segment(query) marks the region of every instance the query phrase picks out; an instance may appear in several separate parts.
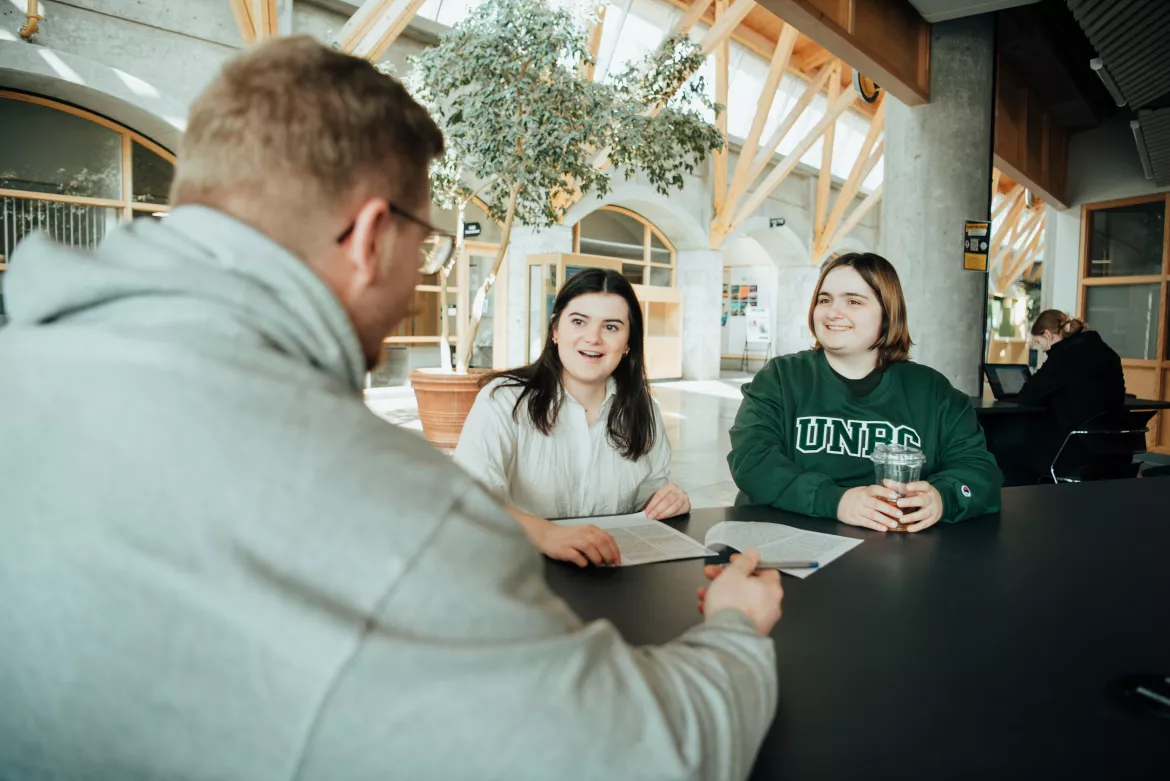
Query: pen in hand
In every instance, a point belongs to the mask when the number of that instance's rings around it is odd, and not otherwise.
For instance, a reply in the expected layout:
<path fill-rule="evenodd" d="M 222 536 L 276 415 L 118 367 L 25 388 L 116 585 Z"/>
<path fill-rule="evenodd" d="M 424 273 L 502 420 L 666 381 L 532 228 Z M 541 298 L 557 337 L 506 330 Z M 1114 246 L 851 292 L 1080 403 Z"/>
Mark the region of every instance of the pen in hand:
<path fill-rule="evenodd" d="M 756 568 L 758 570 L 768 570 L 773 569 L 777 570 L 788 569 L 814 569 L 819 567 L 819 562 L 806 560 L 802 561 L 779 561 L 775 562 L 765 561 L 761 561 Z"/>

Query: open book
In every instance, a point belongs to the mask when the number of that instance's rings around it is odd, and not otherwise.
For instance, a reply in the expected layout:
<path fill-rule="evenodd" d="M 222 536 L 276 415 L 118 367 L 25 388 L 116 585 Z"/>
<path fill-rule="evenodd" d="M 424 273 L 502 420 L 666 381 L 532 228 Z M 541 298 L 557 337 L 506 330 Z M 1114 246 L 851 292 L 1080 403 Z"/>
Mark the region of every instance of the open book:
<path fill-rule="evenodd" d="M 633 514 L 569 519 L 554 521 L 558 525 L 567 526 L 592 524 L 609 532 L 617 544 L 621 554 L 621 567 L 648 563 L 711 556 L 712 552 L 696 541 L 668 525 L 649 519 L 643 512 Z"/>
<path fill-rule="evenodd" d="M 729 547 L 741 551 L 754 546 L 759 550 L 762 562 L 799 561 L 816 561 L 820 567 L 805 569 L 781 569 L 784 573 L 804 579 L 862 542 L 862 540 L 803 530 L 784 525 L 762 522 L 728 522 L 719 523 L 710 528 L 705 538 L 705 545 L 714 551 Z"/>

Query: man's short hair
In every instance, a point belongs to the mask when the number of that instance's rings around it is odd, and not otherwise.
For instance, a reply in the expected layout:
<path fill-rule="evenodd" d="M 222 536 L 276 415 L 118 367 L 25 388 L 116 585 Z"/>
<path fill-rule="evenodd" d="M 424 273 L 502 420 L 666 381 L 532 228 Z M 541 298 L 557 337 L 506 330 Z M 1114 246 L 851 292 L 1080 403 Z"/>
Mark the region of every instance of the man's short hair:
<path fill-rule="evenodd" d="M 325 204 L 341 207 L 354 196 L 381 196 L 410 208 L 421 203 L 429 162 L 443 153 L 443 135 L 426 110 L 395 79 L 378 71 L 369 61 L 333 50 L 307 36 L 281 37 L 249 48 L 231 60 L 194 102 L 178 156 L 176 176 L 170 194 L 172 204 L 201 203 L 214 206 L 242 198 L 264 198 L 276 209 L 294 200 L 304 211 Z"/>

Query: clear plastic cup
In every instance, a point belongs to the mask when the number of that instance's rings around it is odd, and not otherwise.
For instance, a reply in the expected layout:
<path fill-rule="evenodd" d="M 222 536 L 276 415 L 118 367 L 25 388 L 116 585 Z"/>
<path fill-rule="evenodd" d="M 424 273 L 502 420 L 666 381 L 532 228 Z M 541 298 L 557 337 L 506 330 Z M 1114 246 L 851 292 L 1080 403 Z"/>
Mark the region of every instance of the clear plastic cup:
<path fill-rule="evenodd" d="M 899 498 L 906 496 L 906 484 L 920 480 L 921 471 L 926 459 L 924 454 L 919 448 L 909 445 L 879 443 L 870 456 L 875 466 L 875 483 L 896 491 Z M 909 525 L 898 523 L 889 531 L 906 532 Z M 887 500 L 883 496 L 882 500 L 896 507 L 896 500 Z"/>

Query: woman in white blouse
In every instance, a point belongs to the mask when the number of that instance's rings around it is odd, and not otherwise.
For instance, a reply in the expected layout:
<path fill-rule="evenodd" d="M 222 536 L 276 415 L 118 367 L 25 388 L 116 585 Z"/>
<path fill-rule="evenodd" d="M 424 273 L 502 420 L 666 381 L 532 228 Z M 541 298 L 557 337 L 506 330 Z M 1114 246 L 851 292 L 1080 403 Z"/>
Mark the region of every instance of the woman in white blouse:
<path fill-rule="evenodd" d="M 689 512 L 690 500 L 680 487 L 668 481 L 670 450 L 659 410 L 652 399 L 645 373 L 642 311 L 630 283 L 615 270 L 585 269 L 570 277 L 554 301 L 547 342 L 534 364 L 490 376 L 471 409 L 455 452 L 455 461 L 482 483 L 512 512 L 536 546 L 548 556 L 585 566 L 621 563 L 617 547 L 610 534 L 594 526 L 559 527 L 546 519 L 644 512 L 655 521 Z"/>

